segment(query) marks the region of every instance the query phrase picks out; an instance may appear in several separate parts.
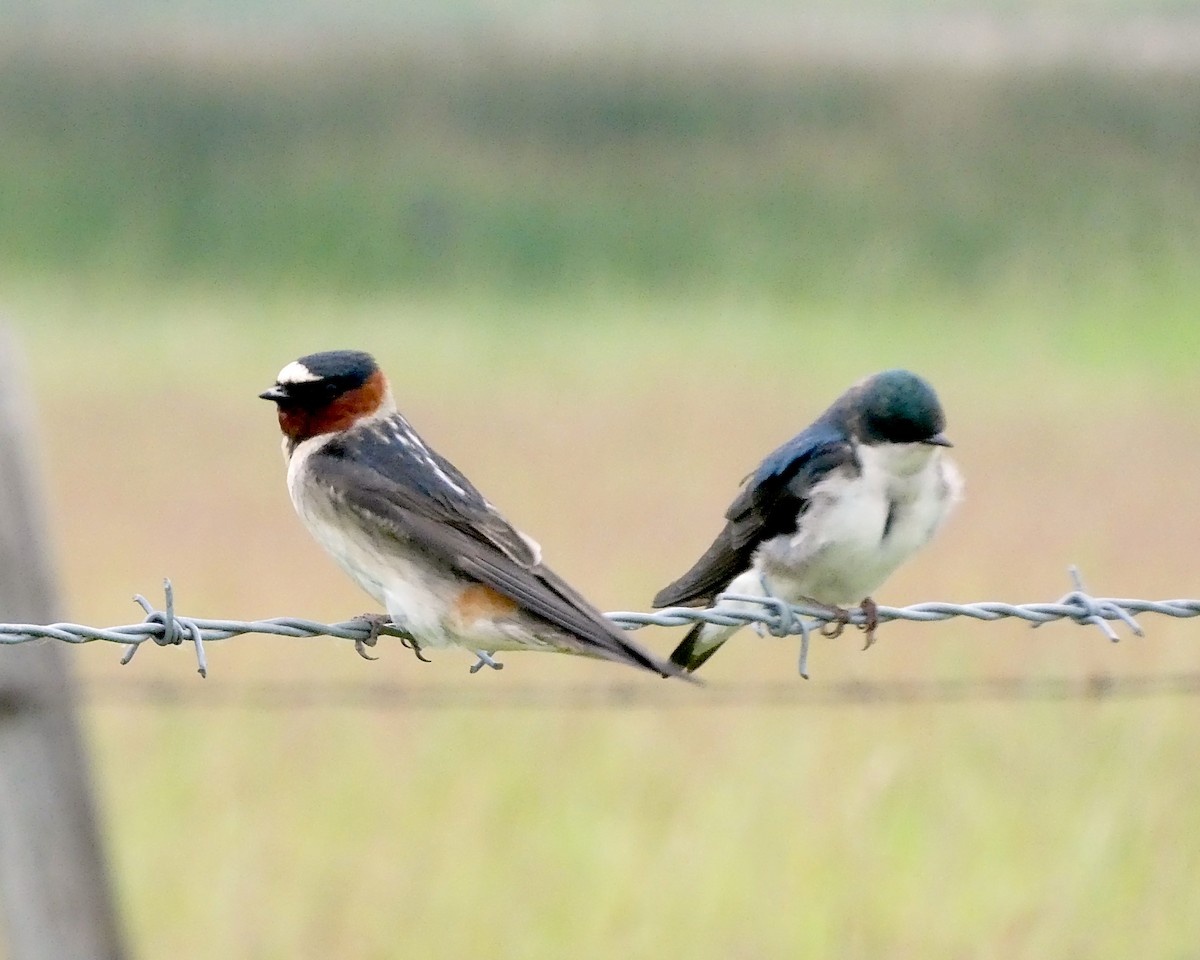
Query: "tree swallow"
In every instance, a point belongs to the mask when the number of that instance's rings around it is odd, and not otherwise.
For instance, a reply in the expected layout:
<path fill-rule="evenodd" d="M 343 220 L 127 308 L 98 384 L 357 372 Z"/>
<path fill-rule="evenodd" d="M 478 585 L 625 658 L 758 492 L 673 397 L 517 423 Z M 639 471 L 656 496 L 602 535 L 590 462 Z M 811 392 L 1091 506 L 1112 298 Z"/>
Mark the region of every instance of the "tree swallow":
<path fill-rule="evenodd" d="M 744 482 L 742 490 L 725 513 L 727 523 L 712 545 L 687 573 L 658 593 L 653 606 L 712 605 L 722 592 L 771 597 L 794 603 L 806 601 L 834 608 L 860 603 L 867 615 L 867 647 L 873 640 L 875 603 L 869 596 L 910 556 L 933 537 L 962 493 L 962 476 L 942 448 L 952 446 L 944 434 L 945 418 L 936 394 L 928 382 L 905 370 L 887 370 L 853 385 L 808 428 L 770 454 Z M 739 628 L 697 623 L 674 651 L 670 660 L 690 672 L 701 666 Z M 735 608 L 762 610 L 758 604 L 730 602 Z"/>
<path fill-rule="evenodd" d="M 311 533 L 353 580 L 386 609 L 394 625 L 410 634 L 418 648 L 458 645 L 486 656 L 494 651 L 524 649 L 567 652 L 619 662 L 670 676 L 683 671 L 644 650 L 542 563 L 539 544 L 510 525 L 458 470 L 423 441 L 396 408 L 388 382 L 370 354 L 338 350 L 303 357 L 284 366 L 274 385 L 259 396 L 276 403 L 288 468 L 288 489 L 297 513 Z"/>

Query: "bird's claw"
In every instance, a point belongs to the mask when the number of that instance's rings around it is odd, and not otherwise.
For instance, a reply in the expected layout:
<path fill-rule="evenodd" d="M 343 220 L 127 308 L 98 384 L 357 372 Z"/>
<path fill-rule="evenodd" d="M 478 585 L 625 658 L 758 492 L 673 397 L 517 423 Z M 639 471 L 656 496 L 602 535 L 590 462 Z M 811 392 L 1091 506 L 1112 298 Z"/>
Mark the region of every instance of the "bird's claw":
<path fill-rule="evenodd" d="M 432 661 L 424 657 L 420 647 L 415 638 L 408 635 L 400 637 L 400 641 L 403 646 L 413 651 L 415 657 L 422 662 L 427 663 L 431 663 Z"/>
<path fill-rule="evenodd" d="M 821 604 L 828 607 L 831 615 L 829 620 L 820 628 L 821 635 L 831 639 L 839 637 L 847 625 L 851 624 L 851 612 L 841 607 Z M 862 601 L 861 608 L 865 616 L 865 622 L 856 626 L 865 633 L 865 641 L 864 650 L 869 649 L 875 641 L 875 632 L 879 623 L 877 605 L 873 599 L 868 597 Z"/>
<path fill-rule="evenodd" d="M 816 606 L 825 606 L 829 612 L 829 619 L 820 627 L 819 631 L 822 636 L 831 639 L 840 637 L 846 625 L 850 624 L 850 615 L 848 610 L 837 606 L 817 603 Z"/>
<path fill-rule="evenodd" d="M 354 643 L 355 649 L 359 656 L 367 660 L 374 661 L 380 659 L 367 653 L 367 647 L 375 647 L 382 628 L 392 622 L 387 614 L 365 613 L 352 619 L 365 623 L 369 629 L 366 637 L 355 639 Z"/>
<path fill-rule="evenodd" d="M 875 631 L 879 624 L 877 603 L 871 598 L 867 596 L 860 604 L 867 620 L 860 627 L 865 633 L 865 641 L 863 649 L 865 651 L 871 647 L 875 641 Z"/>
<path fill-rule="evenodd" d="M 388 614 L 365 613 L 352 619 L 365 623 L 368 627 L 368 636 L 355 640 L 355 650 L 364 659 L 374 661 L 380 658 L 368 654 L 366 648 L 375 646 L 382 631 L 386 627 L 392 628 L 390 635 L 396 635 L 403 646 L 412 650 L 417 658 L 423 662 L 431 662 L 422 655 L 420 646 L 414 637 L 407 633 L 402 632 Z"/>

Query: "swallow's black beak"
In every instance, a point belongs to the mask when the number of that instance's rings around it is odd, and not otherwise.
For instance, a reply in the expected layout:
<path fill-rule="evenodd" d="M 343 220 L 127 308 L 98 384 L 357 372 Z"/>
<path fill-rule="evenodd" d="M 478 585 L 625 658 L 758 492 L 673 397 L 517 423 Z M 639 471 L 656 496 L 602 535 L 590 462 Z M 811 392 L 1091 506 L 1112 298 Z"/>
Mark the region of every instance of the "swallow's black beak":
<path fill-rule="evenodd" d="M 276 402 L 280 402 L 288 399 L 288 394 L 286 390 L 283 386 L 277 384 L 257 395 L 262 399 Z"/>
<path fill-rule="evenodd" d="M 920 442 L 929 445 L 933 445 L 945 447 L 953 447 L 953 443 L 946 437 L 944 433 L 939 433 Z"/>

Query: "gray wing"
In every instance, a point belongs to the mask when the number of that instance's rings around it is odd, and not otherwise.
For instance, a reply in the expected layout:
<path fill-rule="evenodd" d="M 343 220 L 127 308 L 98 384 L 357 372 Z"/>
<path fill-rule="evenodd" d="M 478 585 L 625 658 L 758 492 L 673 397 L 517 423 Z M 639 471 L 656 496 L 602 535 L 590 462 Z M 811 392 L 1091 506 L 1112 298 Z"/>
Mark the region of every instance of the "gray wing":
<path fill-rule="evenodd" d="M 727 523 L 708 549 L 685 574 L 659 592 L 652 601 L 655 607 L 711 604 L 735 577 L 751 567 L 755 552 L 761 544 L 778 536 L 791 535 L 796 531 L 797 519 L 808 509 L 810 489 L 835 469 L 857 461 L 853 448 L 842 432 L 831 425 L 818 422 L 768 456 L 749 478 L 725 514 Z"/>
<path fill-rule="evenodd" d="M 377 535 L 388 536 L 420 550 L 468 580 L 483 583 L 516 602 L 527 613 L 568 635 L 579 653 L 637 665 L 664 675 L 678 675 L 679 670 L 630 642 L 623 631 L 592 607 L 579 593 L 541 563 L 532 544 L 501 517 L 456 469 L 451 475 L 453 486 L 412 464 L 392 465 L 387 476 L 371 462 L 348 457 L 343 446 L 337 440 L 311 455 L 308 464 L 312 479 Z M 410 482 L 400 482 L 397 475 L 405 475 Z M 438 464 L 444 471 L 449 462 Z"/>

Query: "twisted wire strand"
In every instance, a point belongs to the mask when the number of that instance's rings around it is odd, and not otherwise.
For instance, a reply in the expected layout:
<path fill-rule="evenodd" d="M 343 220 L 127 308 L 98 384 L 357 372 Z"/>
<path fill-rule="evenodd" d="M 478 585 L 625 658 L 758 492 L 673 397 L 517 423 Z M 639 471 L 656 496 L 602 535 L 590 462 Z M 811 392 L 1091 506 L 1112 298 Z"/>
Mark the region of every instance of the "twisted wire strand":
<path fill-rule="evenodd" d="M 147 614 L 140 623 L 102 628 L 72 623 L 38 624 L 0 623 L 0 644 L 18 644 L 47 639 L 76 644 L 100 641 L 126 645 L 121 663 L 127 663 L 147 640 L 160 646 L 193 644 L 200 676 L 208 675 L 204 644 L 252 633 L 300 638 L 327 636 L 363 642 L 380 633 L 411 641 L 410 635 L 390 625 L 379 627 L 359 618 L 330 625 L 294 616 L 252 621 L 190 617 L 175 614 L 174 590 L 170 580 L 164 580 L 165 608 L 158 611 L 142 595 L 134 598 Z M 1120 622 L 1139 637 L 1144 634 L 1134 615 L 1148 613 L 1184 619 L 1200 615 L 1200 599 L 1153 600 L 1093 597 L 1086 592 L 1077 569 L 1070 567 L 1075 588 L 1057 601 L 1020 604 L 992 601 L 966 603 L 924 602 L 904 607 L 877 607 L 878 623 L 894 621 L 932 622 L 964 617 L 990 622 L 1015 617 L 1037 626 L 1060 619 L 1100 628 L 1113 643 L 1120 638 L 1109 623 Z M 800 674 L 806 677 L 809 634 L 814 628 L 833 623 L 866 624 L 867 616 L 859 607 L 844 612 L 813 604 L 789 604 L 776 598 L 725 594 L 712 609 L 674 607 L 650 613 L 618 611 L 606 615 L 617 624 L 632 631 L 649 625 L 671 627 L 702 622 L 728 626 L 750 625 L 776 636 L 801 635 Z M 483 666 L 501 667 L 483 652 L 471 672 Z M 758 609 L 731 608 L 729 602 L 749 603 Z"/>

